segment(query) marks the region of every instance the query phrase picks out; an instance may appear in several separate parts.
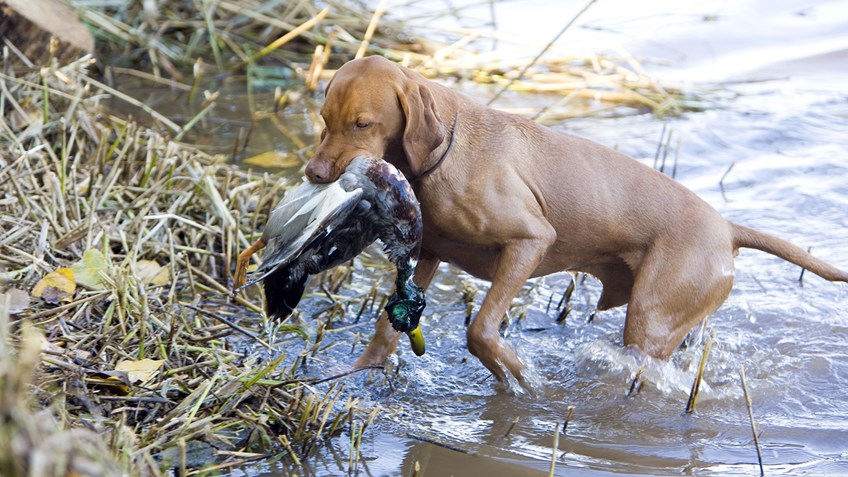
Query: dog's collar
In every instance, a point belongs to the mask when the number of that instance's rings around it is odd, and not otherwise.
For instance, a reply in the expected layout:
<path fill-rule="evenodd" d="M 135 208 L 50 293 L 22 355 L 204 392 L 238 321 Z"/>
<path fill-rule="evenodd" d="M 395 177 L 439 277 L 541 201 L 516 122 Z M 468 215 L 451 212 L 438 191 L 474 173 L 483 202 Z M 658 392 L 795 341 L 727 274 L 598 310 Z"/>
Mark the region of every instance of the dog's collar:
<path fill-rule="evenodd" d="M 447 147 L 437 161 L 431 166 L 423 172 L 409 181 L 410 183 L 414 183 L 418 182 L 435 171 L 442 163 L 450 151 L 454 142 L 455 136 L 455 130 L 458 116 L 458 112 L 455 113 L 451 127 L 450 138 Z"/>

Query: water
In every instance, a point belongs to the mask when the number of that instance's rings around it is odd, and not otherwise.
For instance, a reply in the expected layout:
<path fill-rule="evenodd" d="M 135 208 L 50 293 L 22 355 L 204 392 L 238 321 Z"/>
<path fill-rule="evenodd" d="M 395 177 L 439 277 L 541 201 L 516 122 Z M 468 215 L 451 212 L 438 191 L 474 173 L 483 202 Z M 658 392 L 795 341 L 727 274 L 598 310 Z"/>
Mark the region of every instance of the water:
<path fill-rule="evenodd" d="M 428 309 L 422 324 L 429 348 L 424 358 L 415 357 L 403 341 L 388 377 L 363 373 L 346 378 L 347 392 L 386 410 L 364 436 L 358 475 L 411 475 L 417 462 L 423 475 L 547 475 L 554 428 L 574 405 L 574 415 L 559 443 L 557 475 L 758 475 L 757 458 L 738 373 L 744 366 L 758 424 L 766 475 L 846 475 L 848 466 L 848 288 L 807 274 L 799 284 L 799 268 L 760 252 L 743 250 L 736 261 L 736 284 L 727 302 L 709 320 L 705 333 L 716 333 L 695 415 L 683 414 L 702 344 L 676 352 L 671 362 L 645 368 L 646 382 L 637 396 L 626 396 L 640 365 L 620 348 L 624 309 L 609 310 L 589 320 L 601 288 L 591 277 L 577 287 L 571 312 L 564 324 L 555 323 L 557 312 L 546 308 L 552 294 L 555 304 L 570 280 L 566 273 L 530 281 L 516 300 L 506 337 L 538 374 L 542 382 L 534 391 L 506 390 L 465 350 L 465 310 L 460 291 L 466 282 L 478 286 L 475 311 L 488 285 L 443 264 L 428 294 Z M 573 120 L 553 127 L 597 140 L 651 165 L 663 126 L 673 133 L 672 147 L 680 146 L 676 177 L 731 220 L 789 239 L 842 268 L 848 267 L 848 7 L 839 1 L 598 2 L 558 45 L 557 49 L 622 48 L 645 59 L 645 67 L 663 80 L 710 92 L 708 110 L 664 121 L 647 115 Z M 498 2 L 499 53 L 532 57 L 584 3 Z M 244 475 L 338 475 L 349 473 L 349 436 L 343 433 L 300 468 L 289 462 L 261 463 L 236 471 Z M 330 375 L 352 363 L 365 344 L 375 316 L 366 316 L 368 322 L 324 338 L 329 347 L 306 372 L 313 376 Z M 235 107 L 206 125 L 212 136 L 227 137 L 248 126 L 243 108 Z M 306 143 L 314 140 L 313 116 L 305 106 L 292 108 L 285 121 Z M 257 153 L 269 145 L 291 150 L 292 146 L 270 127 L 250 143 Z M 355 283 L 390 285 L 391 276 L 359 263 Z M 508 96 L 499 106 L 540 105 L 556 100 L 545 96 Z M 475 16 L 483 26 L 488 20 L 488 4 L 464 12 L 462 23 Z M 304 316 L 326 304 L 317 295 L 303 303 Z M 359 304 L 354 300 L 351 312 L 334 326 L 350 326 Z M 490 91 L 468 90 L 485 100 Z M 315 322 L 303 321 L 314 334 Z M 505 435 L 516 416 L 521 420 Z M 243 99 L 233 92 L 232 105 Z"/>

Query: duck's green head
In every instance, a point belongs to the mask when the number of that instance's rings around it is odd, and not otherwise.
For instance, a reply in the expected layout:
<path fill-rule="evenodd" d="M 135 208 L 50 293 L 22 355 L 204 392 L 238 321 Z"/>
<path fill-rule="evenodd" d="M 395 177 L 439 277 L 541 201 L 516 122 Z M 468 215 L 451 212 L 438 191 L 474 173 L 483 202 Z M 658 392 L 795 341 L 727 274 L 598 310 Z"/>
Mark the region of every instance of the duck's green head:
<path fill-rule="evenodd" d="M 418 356 L 422 356 L 425 352 L 425 344 L 423 335 L 419 326 L 420 317 L 426 305 L 423 289 L 408 279 L 398 290 L 389 297 L 386 308 L 387 315 L 390 322 L 395 330 L 404 332 L 408 335 L 413 352 Z"/>
<path fill-rule="evenodd" d="M 390 296 L 385 307 L 390 322 L 395 330 L 408 333 L 418 328 L 420 318 L 426 305 L 423 289 L 415 284 L 411 280 L 406 282 L 403 286 Z"/>

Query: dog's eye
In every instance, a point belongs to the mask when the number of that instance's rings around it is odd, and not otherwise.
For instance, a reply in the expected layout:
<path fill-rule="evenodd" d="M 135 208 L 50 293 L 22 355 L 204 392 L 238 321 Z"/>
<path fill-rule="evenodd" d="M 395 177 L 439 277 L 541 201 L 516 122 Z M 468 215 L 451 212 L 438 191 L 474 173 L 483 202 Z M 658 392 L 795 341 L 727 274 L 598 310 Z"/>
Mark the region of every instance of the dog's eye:
<path fill-rule="evenodd" d="M 355 127 L 358 129 L 364 129 L 370 126 L 372 124 L 371 123 L 365 120 L 357 120 Z"/>

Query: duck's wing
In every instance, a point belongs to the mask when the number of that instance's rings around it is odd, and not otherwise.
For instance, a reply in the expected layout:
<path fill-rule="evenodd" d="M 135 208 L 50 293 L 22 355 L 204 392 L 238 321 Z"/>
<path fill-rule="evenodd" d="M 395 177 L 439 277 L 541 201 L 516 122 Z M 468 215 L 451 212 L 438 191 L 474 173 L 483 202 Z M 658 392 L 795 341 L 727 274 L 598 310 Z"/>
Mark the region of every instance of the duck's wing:
<path fill-rule="evenodd" d="M 362 197 L 362 189 L 346 191 L 335 182 L 319 187 L 307 183 L 300 187 L 309 186 L 304 191 L 294 190 L 294 197 L 290 200 L 285 199 L 271 213 L 263 235 L 266 246 L 262 264 L 257 271 L 252 274 L 244 286 L 252 285 L 264 279 L 271 273 L 296 261 L 305 249 L 318 241 L 332 240 L 332 232 L 341 224 L 345 222 Z"/>
<path fill-rule="evenodd" d="M 287 192 L 283 198 L 274 208 L 269 215 L 263 234 L 263 240 L 268 244 L 272 241 L 282 244 L 292 243 L 308 225 L 310 217 L 317 207 L 317 203 L 331 198 L 335 195 L 331 189 L 332 184 L 314 184 L 305 182 Z"/>
<path fill-rule="evenodd" d="M 375 206 L 376 213 L 372 218 L 379 233 L 379 237 L 390 259 L 394 262 L 405 258 L 417 259 L 418 254 L 423 235 L 423 223 L 419 203 L 410 184 L 399 170 L 385 161 L 373 161 L 368 171 L 370 182 L 364 183 L 365 195 Z"/>

